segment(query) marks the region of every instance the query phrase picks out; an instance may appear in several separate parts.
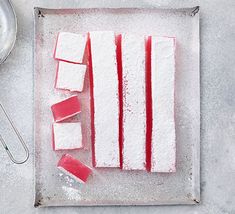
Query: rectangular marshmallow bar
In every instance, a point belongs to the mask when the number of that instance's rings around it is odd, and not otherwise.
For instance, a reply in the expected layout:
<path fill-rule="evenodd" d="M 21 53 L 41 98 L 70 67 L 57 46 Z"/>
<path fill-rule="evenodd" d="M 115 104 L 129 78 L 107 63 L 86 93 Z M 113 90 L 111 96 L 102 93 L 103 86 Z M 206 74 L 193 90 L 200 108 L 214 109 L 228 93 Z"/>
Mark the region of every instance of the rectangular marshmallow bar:
<path fill-rule="evenodd" d="M 56 150 L 65 150 L 69 149 L 69 150 L 82 148 L 82 136 L 81 123 L 79 122 L 74 123 L 70 122 L 71 123 L 54 123 L 53 126 L 53 149 Z"/>
<path fill-rule="evenodd" d="M 94 142 L 95 163 L 94 163 L 96 167 L 120 167 L 119 154 L 119 109 L 118 86 L 118 80 L 117 65 L 116 52 L 115 37 L 114 32 L 104 31 L 105 32 L 100 32 L 90 32 L 90 37 L 92 64 L 93 88 L 94 114 Z"/>
<path fill-rule="evenodd" d="M 52 105 L 51 108 L 53 115 L 55 121 L 58 122 L 64 120 L 73 116 L 81 112 L 80 102 L 79 101 L 77 96 L 75 95 L 68 98 L 57 103 Z"/>
<path fill-rule="evenodd" d="M 175 167 L 176 155 L 176 149 L 175 151 L 176 143 L 175 129 L 174 110 L 174 93 L 175 71 L 175 39 L 166 37 L 152 37 L 151 60 L 151 73 L 152 95 L 152 139 L 151 170 L 153 172 L 172 172 L 176 171 Z"/>
<path fill-rule="evenodd" d="M 54 58 L 58 60 L 61 60 L 69 62 L 78 63 L 82 63 L 85 49 L 86 44 L 87 40 L 87 35 L 71 33 L 67 32 L 60 32 L 57 37 L 57 40 L 54 54 Z"/>
<path fill-rule="evenodd" d="M 57 165 L 58 169 L 59 169 L 67 175 L 73 178 L 77 181 L 81 183 L 85 183 L 92 172 L 91 168 L 87 166 L 78 160 L 72 157 L 71 155 L 66 154 L 62 156 Z"/>
<path fill-rule="evenodd" d="M 58 63 L 56 79 L 56 83 L 55 88 L 59 89 L 63 89 L 72 91 L 76 91 L 81 92 L 83 89 L 84 80 L 86 69 L 86 65 L 69 63 L 61 61 L 58 62 Z"/>
<path fill-rule="evenodd" d="M 122 67 L 123 101 L 123 144 L 122 148 L 123 160 L 123 170 L 144 170 L 146 161 L 146 148 L 145 150 L 146 142 L 146 101 L 145 78 L 145 40 L 144 36 L 140 36 L 129 34 L 122 34 Z"/>

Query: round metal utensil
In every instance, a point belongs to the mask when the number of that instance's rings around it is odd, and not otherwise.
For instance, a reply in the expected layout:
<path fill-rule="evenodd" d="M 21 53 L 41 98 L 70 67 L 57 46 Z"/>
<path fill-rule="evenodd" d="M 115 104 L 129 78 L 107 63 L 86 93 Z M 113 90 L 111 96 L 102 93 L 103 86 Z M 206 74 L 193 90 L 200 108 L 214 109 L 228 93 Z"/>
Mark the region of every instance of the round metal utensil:
<path fill-rule="evenodd" d="M 15 13 L 11 3 L 9 0 L 0 0 L 0 64 L 4 62 L 12 50 L 15 43 L 17 31 L 17 21 Z M 0 133 L 0 141 L 2 144 L 8 155 L 13 163 L 18 164 L 22 164 L 26 162 L 28 160 L 29 156 L 29 151 L 24 141 L 16 127 L 8 114 L 1 103 L 0 104 L 0 109 L 2 110 L 11 126 L 14 132 L 17 136 L 21 144 L 25 151 L 25 158 L 22 160 L 16 160 L 9 149 L 5 141 L 1 135 Z"/>
<path fill-rule="evenodd" d="M 4 62 L 10 53 L 14 45 L 16 39 L 17 29 L 17 21 L 15 13 L 11 3 L 9 0 L 0 0 L 0 64 Z"/>

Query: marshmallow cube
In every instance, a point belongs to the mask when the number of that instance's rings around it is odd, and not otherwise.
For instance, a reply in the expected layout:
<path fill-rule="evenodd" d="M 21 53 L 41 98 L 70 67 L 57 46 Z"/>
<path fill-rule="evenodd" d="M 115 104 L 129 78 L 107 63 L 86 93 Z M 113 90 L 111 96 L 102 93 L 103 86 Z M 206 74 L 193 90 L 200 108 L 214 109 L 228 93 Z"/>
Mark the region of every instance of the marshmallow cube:
<path fill-rule="evenodd" d="M 71 177 L 80 183 L 85 183 L 92 172 L 91 168 L 87 166 L 78 160 L 74 158 L 70 155 L 68 154 L 66 154 L 62 156 L 57 165 L 57 168 L 61 170 L 62 172 Z"/>
<path fill-rule="evenodd" d="M 57 71 L 55 88 L 60 89 L 68 90 L 73 91 L 81 92 L 83 89 L 85 73 L 86 73 L 86 65 L 69 63 L 61 61 L 59 61 L 58 64 Z"/>
<path fill-rule="evenodd" d="M 53 149 L 56 150 L 70 150 L 82 148 L 82 136 L 81 123 L 77 122 L 75 123 L 69 122 L 71 123 L 54 123 L 53 126 Z"/>
<path fill-rule="evenodd" d="M 55 121 L 58 122 L 62 121 L 66 119 L 76 115 L 77 114 L 81 112 L 80 102 L 79 101 L 77 96 L 76 95 L 68 98 L 57 103 L 52 105 L 51 108 L 53 115 Z"/>
<path fill-rule="evenodd" d="M 57 41 L 55 49 L 54 56 L 55 59 L 69 62 L 76 63 L 82 63 L 87 39 L 87 35 L 71 33 L 69 32 L 60 32 L 57 37 Z"/>

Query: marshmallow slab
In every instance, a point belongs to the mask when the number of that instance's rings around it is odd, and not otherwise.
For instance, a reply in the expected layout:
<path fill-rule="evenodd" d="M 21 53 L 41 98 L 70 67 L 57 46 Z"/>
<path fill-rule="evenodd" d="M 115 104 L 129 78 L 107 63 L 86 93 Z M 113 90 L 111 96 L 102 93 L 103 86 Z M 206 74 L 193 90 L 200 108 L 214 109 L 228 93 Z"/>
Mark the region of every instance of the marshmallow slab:
<path fill-rule="evenodd" d="M 145 37 L 132 34 L 122 34 L 122 71 L 123 93 L 123 144 L 122 148 L 123 162 L 123 170 L 145 170 L 146 160 L 146 107 L 145 70 Z"/>
<path fill-rule="evenodd" d="M 90 32 L 90 45 L 92 65 L 92 79 L 91 86 L 93 90 L 93 106 L 94 110 L 93 119 L 93 133 L 94 155 L 95 163 L 92 163 L 97 167 L 120 167 L 119 154 L 119 106 L 118 83 L 117 63 L 116 54 L 116 50 L 115 37 L 114 32 L 108 31 L 96 32 Z"/>
<path fill-rule="evenodd" d="M 71 177 L 80 183 L 85 183 L 92 172 L 91 168 L 87 166 L 78 160 L 74 158 L 70 155 L 68 154 L 66 154 L 62 156 L 57 165 L 58 170 L 59 169 L 67 175 Z"/>
<path fill-rule="evenodd" d="M 51 108 L 53 115 L 55 121 L 58 122 L 62 121 L 66 119 L 76 115 L 77 114 L 81 112 L 80 102 L 79 101 L 77 96 L 75 95 L 61 101 L 52 105 Z"/>
<path fill-rule="evenodd" d="M 54 123 L 53 126 L 53 149 L 56 150 L 69 150 L 82 148 L 82 136 L 81 123 L 77 122 L 75 123 L 69 122 L 71 123 Z"/>
<path fill-rule="evenodd" d="M 58 62 L 58 63 L 56 79 L 56 83 L 55 88 L 60 89 L 68 90 L 72 91 L 76 91 L 81 92 L 83 89 L 85 73 L 86 73 L 86 65 L 69 63 L 61 61 Z"/>
<path fill-rule="evenodd" d="M 176 143 L 175 127 L 174 112 L 174 93 L 175 71 L 175 39 L 166 37 L 152 37 L 151 60 L 151 74 L 152 96 L 152 142 L 151 149 L 152 147 L 151 160 L 151 172 L 172 172 L 176 171 L 175 165 L 176 157 L 176 149 L 175 151 Z"/>
<path fill-rule="evenodd" d="M 57 41 L 55 49 L 54 57 L 55 59 L 60 60 L 76 63 L 82 63 L 85 49 L 87 39 L 87 35 L 71 33 L 69 32 L 60 32 L 57 37 Z"/>

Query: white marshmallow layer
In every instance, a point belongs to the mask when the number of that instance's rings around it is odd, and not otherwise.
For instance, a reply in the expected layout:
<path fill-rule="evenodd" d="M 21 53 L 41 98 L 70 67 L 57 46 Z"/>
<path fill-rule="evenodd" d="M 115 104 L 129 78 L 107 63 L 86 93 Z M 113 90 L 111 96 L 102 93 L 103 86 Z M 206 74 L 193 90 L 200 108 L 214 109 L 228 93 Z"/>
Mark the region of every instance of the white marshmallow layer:
<path fill-rule="evenodd" d="M 123 169 L 128 170 L 145 170 L 146 154 L 146 109 L 145 68 L 145 40 L 144 36 L 140 36 L 129 34 L 122 34 L 122 71 L 123 93 Z"/>
<path fill-rule="evenodd" d="M 87 35 L 71 33 L 67 32 L 60 32 L 58 35 L 55 53 L 55 58 L 61 60 L 63 60 L 76 63 L 82 63 L 85 49 L 87 39 Z"/>
<path fill-rule="evenodd" d="M 175 165 L 176 153 L 175 148 L 176 144 L 174 112 L 174 92 L 175 70 L 175 42 L 174 38 L 160 37 L 152 37 L 151 60 L 151 73 L 152 95 L 152 126 L 152 144 L 151 167 L 151 172 L 171 172 L 175 171 Z"/>
<path fill-rule="evenodd" d="M 81 123 L 79 122 L 75 122 L 77 123 L 55 123 L 53 124 L 54 140 L 54 149 L 57 150 L 75 149 L 82 148 L 82 136 Z"/>
<path fill-rule="evenodd" d="M 86 65 L 69 63 L 61 61 L 59 61 L 58 69 L 57 73 L 56 88 L 61 89 L 66 89 L 72 91 L 76 91 L 81 92 L 83 89 L 84 81 L 86 70 Z"/>
<path fill-rule="evenodd" d="M 92 57 L 93 79 L 94 108 L 95 143 L 94 141 L 95 158 L 96 167 L 120 167 L 119 156 L 119 107 L 118 84 L 117 62 L 116 57 L 116 52 L 115 37 L 114 32 L 106 31 L 102 32 L 96 31 L 98 32 L 90 32 L 91 52 Z"/>

